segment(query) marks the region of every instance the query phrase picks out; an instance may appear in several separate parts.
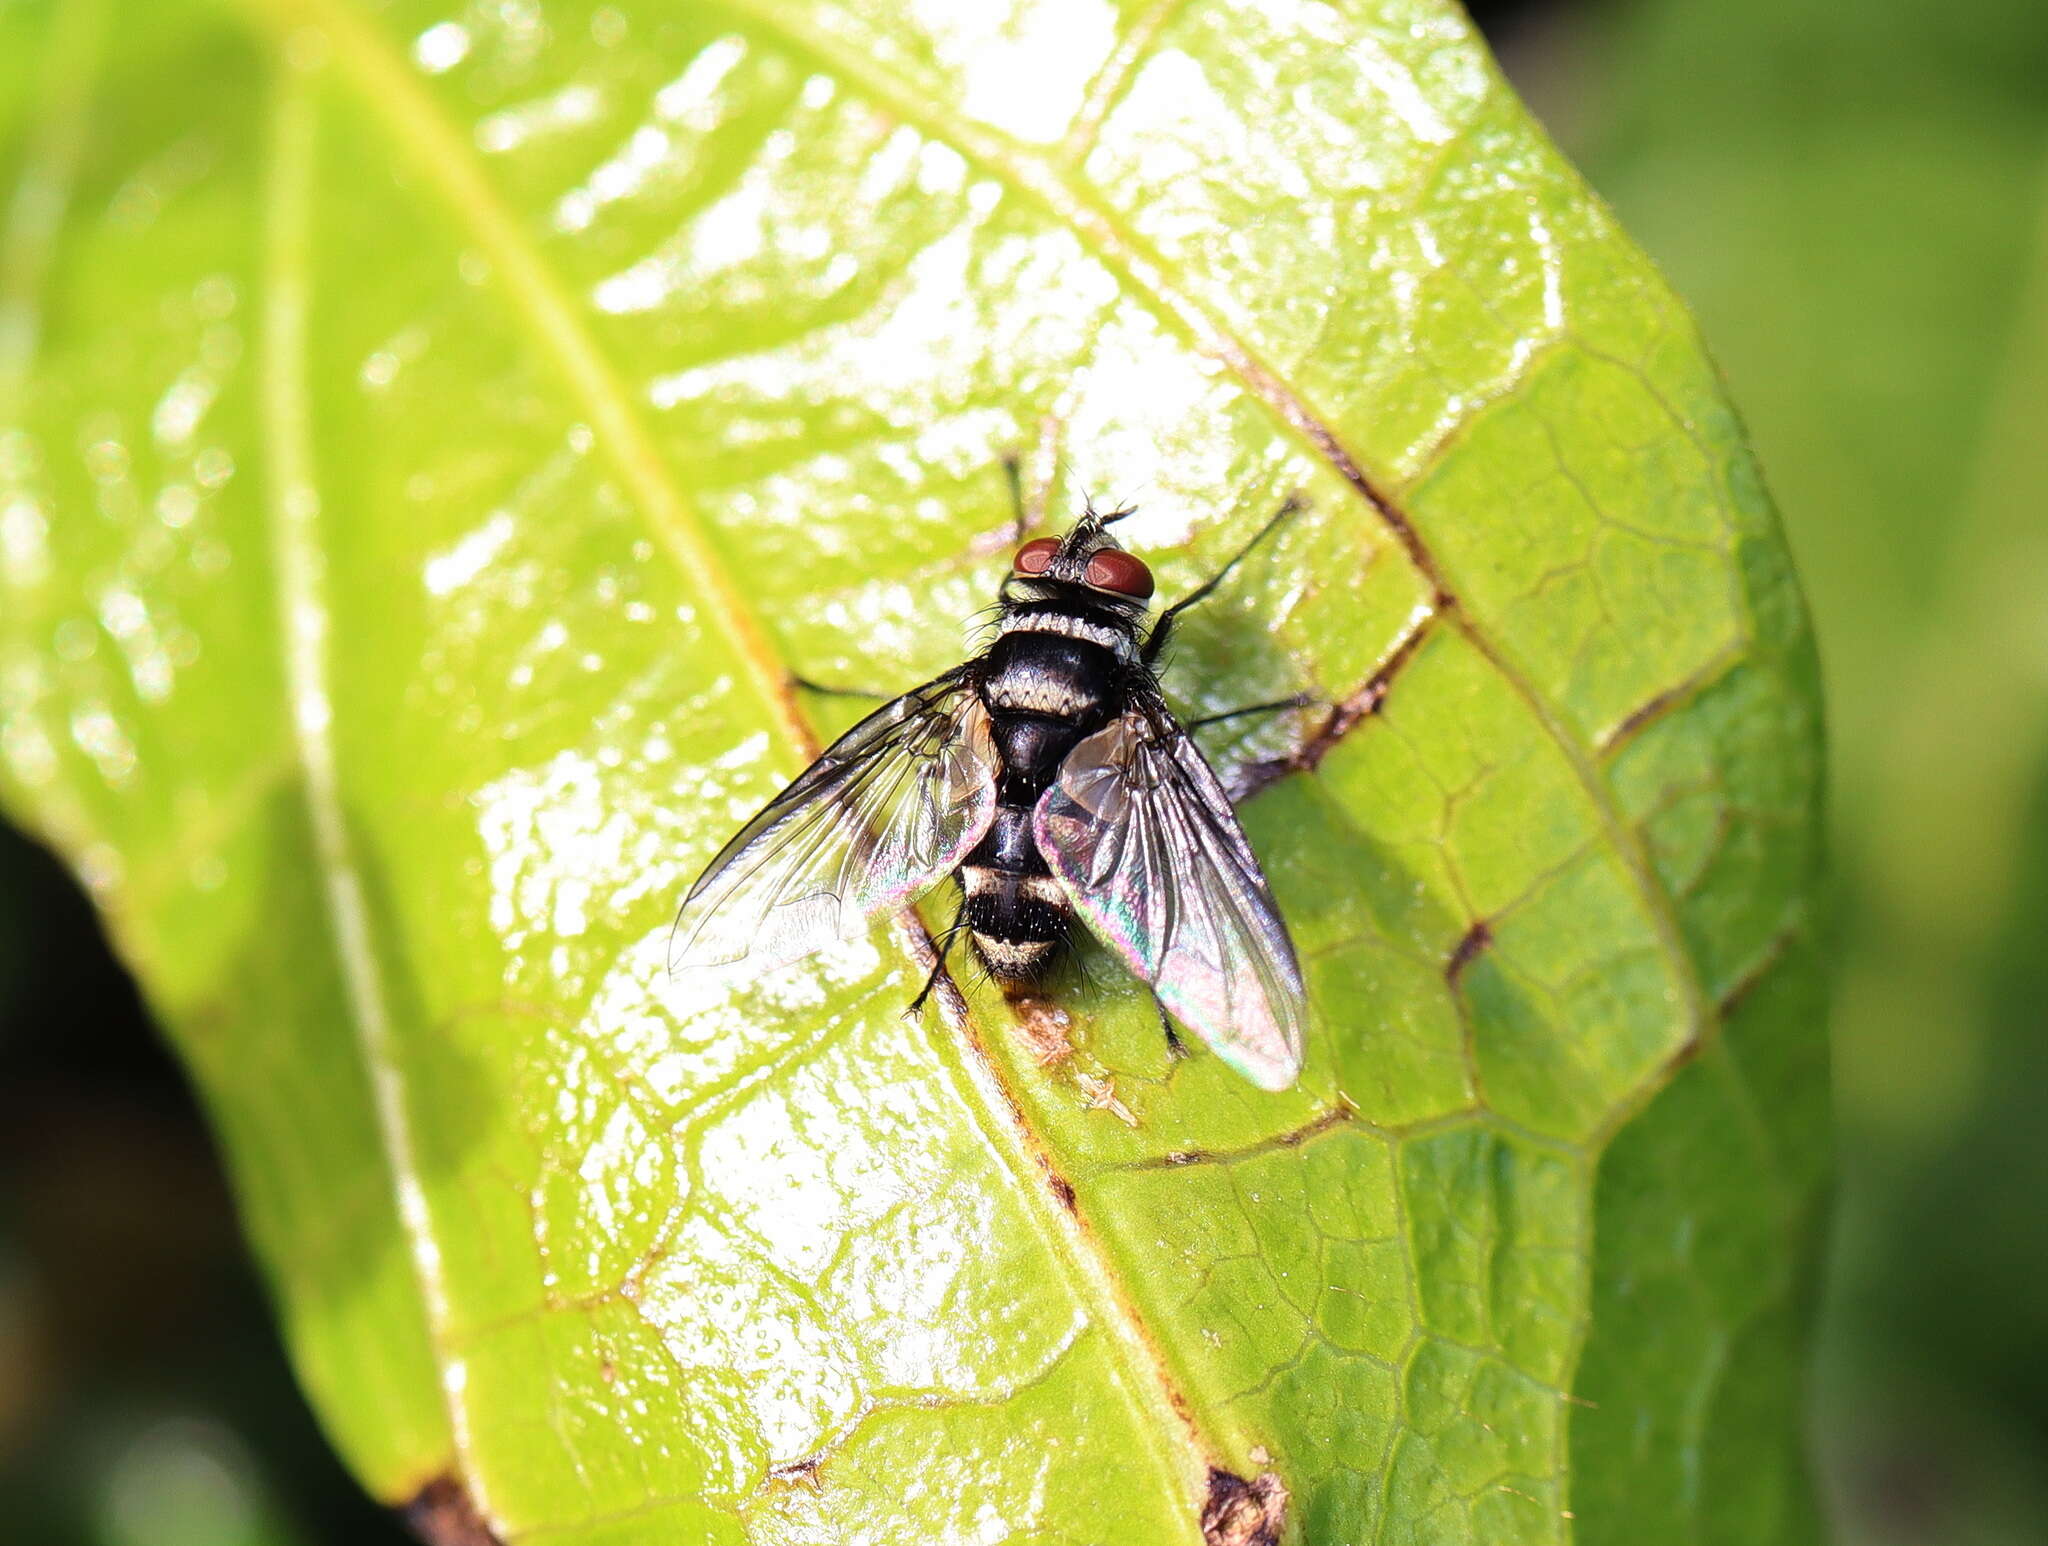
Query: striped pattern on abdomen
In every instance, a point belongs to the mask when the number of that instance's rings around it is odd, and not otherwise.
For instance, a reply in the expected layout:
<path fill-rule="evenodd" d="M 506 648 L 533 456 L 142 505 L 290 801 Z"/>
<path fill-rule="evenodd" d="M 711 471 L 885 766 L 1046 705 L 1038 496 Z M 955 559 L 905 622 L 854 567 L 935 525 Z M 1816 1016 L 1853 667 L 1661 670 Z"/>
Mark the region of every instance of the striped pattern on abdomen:
<path fill-rule="evenodd" d="M 998 981 L 1008 984 L 1029 983 L 1040 977 L 1067 936 L 1070 909 L 1065 896 L 1037 851 L 1029 807 L 999 804 L 990 832 L 959 871 L 965 894 L 964 916 L 976 953 Z"/>

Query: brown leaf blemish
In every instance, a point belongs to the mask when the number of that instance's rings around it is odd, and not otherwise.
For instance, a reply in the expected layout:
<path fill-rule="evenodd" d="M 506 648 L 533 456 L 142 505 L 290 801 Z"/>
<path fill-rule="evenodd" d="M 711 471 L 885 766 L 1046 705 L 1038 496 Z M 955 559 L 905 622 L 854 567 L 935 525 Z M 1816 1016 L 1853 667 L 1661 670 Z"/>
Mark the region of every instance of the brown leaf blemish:
<path fill-rule="evenodd" d="M 1321 726 L 1290 754 L 1279 758 L 1248 764 L 1233 773 L 1227 789 L 1233 802 L 1241 802 L 1290 773 L 1313 772 L 1336 745 L 1361 723 L 1379 712 L 1388 697 L 1395 677 L 1413 658 L 1441 611 L 1430 611 L 1401 638 L 1385 662 L 1360 689 L 1329 707 Z"/>
<path fill-rule="evenodd" d="M 1455 989 L 1467 967 L 1493 940 L 1487 920 L 1481 919 L 1475 922 L 1460 940 L 1446 963 L 1444 974 L 1447 983 Z"/>
<path fill-rule="evenodd" d="M 1673 688 L 1658 692 L 1624 717 L 1599 744 L 1597 750 L 1601 756 L 1611 756 L 1642 730 L 1661 717 L 1682 699 L 1682 689 Z"/>
<path fill-rule="evenodd" d="M 1072 1019 L 1064 1009 L 1044 998 L 1022 993 L 1010 1000 L 1021 1039 L 1039 1067 L 1050 1067 L 1073 1057 L 1074 1050 L 1069 1035 Z"/>
<path fill-rule="evenodd" d="M 1139 1117 L 1117 1096 L 1113 1077 L 1084 1073 L 1076 1076 L 1076 1084 L 1083 1096 L 1086 1109 L 1106 1111 L 1134 1130 L 1142 1126 Z"/>
<path fill-rule="evenodd" d="M 1716 1007 L 1716 1021 L 1724 1025 L 1737 1013 L 1752 994 L 1779 964 L 1792 942 L 1802 932 L 1802 926 L 1796 924 L 1776 935 L 1766 946 L 1760 958 L 1719 1000 Z"/>
<path fill-rule="evenodd" d="M 1358 1114 L 1357 1106 L 1347 1097 L 1340 1095 L 1334 1105 L 1309 1122 L 1234 1150 L 1187 1149 L 1173 1151 L 1113 1168 L 1128 1170 L 1172 1169 L 1204 1164 L 1230 1163 L 1284 1149 L 1299 1147 L 1355 1119 Z"/>
<path fill-rule="evenodd" d="M 768 1473 L 769 1483 L 800 1488 L 808 1492 L 819 1492 L 823 1486 L 823 1459 L 817 1455 L 772 1466 Z"/>
<path fill-rule="evenodd" d="M 1277 1546 L 1285 1523 L 1288 1494 L 1278 1476 L 1268 1471 L 1250 1480 L 1214 1467 L 1208 1474 L 1208 1492 L 1200 1519 L 1204 1546 Z"/>
<path fill-rule="evenodd" d="M 453 1473 L 444 1473 L 428 1481 L 399 1511 L 407 1527 L 429 1546 L 504 1546 L 501 1540 L 487 1524 L 463 1484 Z"/>
<path fill-rule="evenodd" d="M 1596 743 L 1595 751 L 1601 758 L 1612 758 L 1644 730 L 1691 702 L 1726 676 L 1734 660 L 1725 652 L 1716 656 L 1684 680 L 1656 693 L 1626 715 Z"/>

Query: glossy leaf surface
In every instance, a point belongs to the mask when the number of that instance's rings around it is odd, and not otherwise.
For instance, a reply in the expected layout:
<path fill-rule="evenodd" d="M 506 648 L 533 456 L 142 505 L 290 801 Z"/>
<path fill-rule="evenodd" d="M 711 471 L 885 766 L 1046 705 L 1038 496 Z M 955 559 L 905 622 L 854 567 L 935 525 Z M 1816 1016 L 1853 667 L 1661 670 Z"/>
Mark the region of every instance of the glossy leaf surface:
<path fill-rule="evenodd" d="M 0 272 L 0 771 L 10 812 L 56 842 L 91 885 L 215 1112 L 308 1389 L 365 1482 L 397 1501 L 451 1474 L 499 1535 L 557 1542 L 1196 1542 L 1220 1476 L 1280 1478 L 1290 1541 L 1807 1540 L 1796 1432 L 1801 1273 L 1826 1141 L 1811 919 L 1819 732 L 1810 642 L 1767 499 L 1684 312 L 1528 121 L 1448 3 L 864 5 L 742 0 L 720 6 L 75 0 L 0 10 L 0 163 L 17 189 Z M 1021 1020 L 984 988 L 906 1022 L 921 967 L 907 932 L 737 986 L 664 972 L 678 896 L 737 824 L 859 710 L 789 689 L 788 675 L 897 691 L 957 660 L 1011 542 L 1000 455 L 1016 450 L 1038 512 L 1124 495 L 1167 598 L 1197 584 L 1291 491 L 1309 510 L 1187 626 L 1168 684 L 1191 712 L 1310 690 L 1330 706 L 1210 740 L 1257 788 L 1242 813 L 1301 947 L 1315 1018 L 1300 1086 L 1265 1095 L 1209 1057 L 1169 1062 L 1149 1002 L 1096 951 L 1050 1011 Z"/>

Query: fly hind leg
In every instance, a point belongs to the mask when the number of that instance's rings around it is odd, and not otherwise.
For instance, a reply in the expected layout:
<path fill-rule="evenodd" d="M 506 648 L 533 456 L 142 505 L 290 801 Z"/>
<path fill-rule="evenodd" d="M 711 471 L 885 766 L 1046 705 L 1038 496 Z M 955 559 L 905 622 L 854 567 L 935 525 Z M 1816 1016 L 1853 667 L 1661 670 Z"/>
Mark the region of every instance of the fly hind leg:
<path fill-rule="evenodd" d="M 955 941 L 968 928 L 966 903 L 964 897 L 953 921 L 934 941 L 935 960 L 922 986 L 905 1011 L 906 1019 L 919 1015 L 946 969 L 949 953 Z"/>
<path fill-rule="evenodd" d="M 1169 1058 L 1173 1062 L 1181 1061 L 1190 1055 L 1190 1050 L 1173 1025 L 1170 1015 L 1158 993 L 1154 990 L 1151 995 L 1164 1037 Z"/>

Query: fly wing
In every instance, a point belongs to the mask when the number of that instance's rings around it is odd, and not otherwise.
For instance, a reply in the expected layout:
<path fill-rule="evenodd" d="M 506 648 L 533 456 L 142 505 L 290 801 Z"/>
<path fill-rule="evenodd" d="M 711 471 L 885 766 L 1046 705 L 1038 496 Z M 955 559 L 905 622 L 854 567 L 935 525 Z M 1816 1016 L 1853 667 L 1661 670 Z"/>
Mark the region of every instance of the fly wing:
<path fill-rule="evenodd" d="M 1171 1014 L 1202 1037 L 1228 1065 L 1262 1088 L 1279 1091 L 1293 1084 L 1303 1064 L 1306 1017 L 1305 994 L 1297 958 L 1266 881 L 1219 782 L 1191 738 L 1159 703 L 1142 703 L 1074 748 L 1034 810 L 1038 848 L 1077 910 L 1155 990 Z"/>
<path fill-rule="evenodd" d="M 955 868 L 986 832 L 994 815 L 996 762 L 986 713 L 964 670 L 952 672 L 893 701 L 850 729 L 736 834 L 694 883 L 678 915 L 673 963 L 682 968 L 744 962 L 763 971 L 794 961 L 840 940 L 859 936 L 873 914 L 901 909 Z"/>

